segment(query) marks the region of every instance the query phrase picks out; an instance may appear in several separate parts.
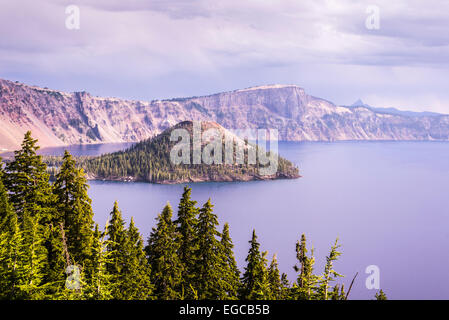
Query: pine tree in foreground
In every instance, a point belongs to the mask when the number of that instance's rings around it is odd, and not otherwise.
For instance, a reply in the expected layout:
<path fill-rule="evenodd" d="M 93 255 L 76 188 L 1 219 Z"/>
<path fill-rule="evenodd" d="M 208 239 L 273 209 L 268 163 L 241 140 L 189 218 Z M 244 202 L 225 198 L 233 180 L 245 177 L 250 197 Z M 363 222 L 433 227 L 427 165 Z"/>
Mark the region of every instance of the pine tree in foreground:
<path fill-rule="evenodd" d="M 41 156 L 37 155 L 37 141 L 31 137 L 31 132 L 27 131 L 20 149 L 14 152 L 14 159 L 6 164 L 3 179 L 11 203 L 17 216 L 17 222 L 23 237 L 23 252 L 21 256 L 23 269 L 27 274 L 26 284 L 21 284 L 21 292 L 31 299 L 38 298 L 45 295 L 45 291 L 53 285 L 53 280 L 50 275 L 48 252 L 53 251 L 52 242 L 50 238 L 52 226 L 57 211 L 55 206 L 56 200 L 49 182 L 49 176 L 46 170 L 46 164 L 42 162 Z"/>
<path fill-rule="evenodd" d="M 320 296 L 320 299 L 325 300 L 329 300 L 329 289 L 331 281 L 335 281 L 337 277 L 342 277 L 342 275 L 335 271 L 333 267 L 334 261 L 336 261 L 341 254 L 338 250 L 340 246 L 337 239 L 334 244 L 331 248 L 330 254 L 326 257 L 326 262 L 324 272 L 322 276 L 318 292 Z"/>
<path fill-rule="evenodd" d="M 282 286 L 283 286 L 278 266 L 277 258 L 276 254 L 275 256 L 274 254 L 270 265 L 268 271 L 268 280 L 270 287 L 270 296 L 269 298 L 273 300 L 277 300 L 282 299 Z"/>
<path fill-rule="evenodd" d="M 250 243 L 250 248 L 246 259 L 247 265 L 245 271 L 241 280 L 242 284 L 240 298 L 246 300 L 267 299 L 270 293 L 269 290 L 268 275 L 266 265 L 266 252 L 260 253 L 260 245 L 257 241 L 257 236 L 254 229 Z"/>
<path fill-rule="evenodd" d="M 43 246 L 44 240 L 44 235 L 41 227 L 38 222 L 39 220 L 37 216 L 32 216 L 25 210 L 23 217 L 23 248 L 19 253 L 23 263 L 22 268 L 24 275 L 23 283 L 18 286 L 27 299 L 33 300 L 42 299 L 45 297 L 45 293 L 46 285 L 50 285 L 52 284 L 43 282 L 48 263 L 47 256 L 47 249 Z"/>
<path fill-rule="evenodd" d="M 180 299 L 184 297 L 181 286 L 183 266 L 178 255 L 179 247 L 178 237 L 175 226 L 172 220 L 173 213 L 170 204 L 167 203 L 162 212 L 156 219 L 156 227 L 153 228 L 148 240 L 148 244 L 145 249 L 147 254 L 149 263 L 151 268 L 151 281 L 154 286 L 154 294 L 158 299 L 169 300 Z"/>
<path fill-rule="evenodd" d="M 386 295 L 385 294 L 382 289 L 377 293 L 375 295 L 376 300 L 388 300 Z"/>
<path fill-rule="evenodd" d="M 316 286 L 319 280 L 319 277 L 313 274 L 315 260 L 314 255 L 314 251 L 312 247 L 310 256 L 307 255 L 308 249 L 307 251 L 306 238 L 302 233 L 301 240 L 296 243 L 296 255 L 299 265 L 294 265 L 294 270 L 299 273 L 296 283 L 292 286 L 292 298 L 296 300 L 311 300 L 316 298 L 316 293 L 317 289 Z"/>
<path fill-rule="evenodd" d="M 3 222 L 0 232 L 0 299 L 6 299 L 10 300 L 15 299 L 24 299 L 27 297 L 22 294 L 20 287 L 21 284 L 25 283 L 24 256 L 24 246 L 23 233 L 20 229 L 19 223 L 16 215 L 7 213 L 9 216 L 3 216 L 2 219 L 8 218 L 8 220 Z"/>
<path fill-rule="evenodd" d="M 89 271 L 89 280 L 85 292 L 85 296 L 87 299 L 98 300 L 108 300 L 113 298 L 112 291 L 112 280 L 113 276 L 109 272 L 107 266 L 110 262 L 111 251 L 106 250 L 111 241 L 105 239 L 105 233 L 101 233 L 96 224 L 93 239 L 93 244 L 91 248 L 91 257 Z"/>
<path fill-rule="evenodd" d="M 195 282 L 195 269 L 197 257 L 194 255 L 197 251 L 196 242 L 196 236 L 197 238 L 196 230 L 198 210 L 196 207 L 196 201 L 191 200 L 191 189 L 187 186 L 185 186 L 178 208 L 178 214 L 176 222 L 175 220 L 176 229 L 178 237 L 176 241 L 179 243 L 178 255 L 183 267 L 182 281 L 181 285 L 186 299 L 191 299 L 195 298 L 196 293 Z"/>
<path fill-rule="evenodd" d="M 77 265 L 68 251 L 67 244 L 67 237 L 66 237 L 64 224 L 62 221 L 58 224 L 55 222 L 50 225 L 48 230 L 47 241 L 47 249 L 48 265 L 45 274 L 45 283 L 51 283 L 51 285 L 48 289 L 48 294 L 52 296 L 56 296 L 62 299 L 75 299 L 74 295 L 70 292 L 66 292 L 66 288 L 65 283 L 70 274 L 66 274 L 73 268 L 79 270 L 83 268 L 81 266 Z"/>
<path fill-rule="evenodd" d="M 60 170 L 56 175 L 56 179 L 53 185 L 54 192 L 57 197 L 57 205 L 59 218 L 57 222 L 63 222 L 65 229 L 67 240 L 67 246 L 71 256 L 75 263 L 82 265 L 90 258 L 90 249 L 93 239 L 93 214 L 91 204 L 91 200 L 87 194 L 88 186 L 83 170 L 77 168 L 74 160 L 68 151 L 65 151 L 62 164 Z"/>
<path fill-rule="evenodd" d="M 126 233 L 126 244 L 124 249 L 126 257 L 122 271 L 126 278 L 122 286 L 122 294 L 125 299 L 132 300 L 144 300 L 151 299 L 152 296 L 153 286 L 150 279 L 151 269 L 146 257 L 142 238 L 138 230 L 135 226 L 133 218 L 132 218 Z"/>
<path fill-rule="evenodd" d="M 15 156 L 13 161 L 7 163 L 5 170 L 7 173 L 4 177 L 4 183 L 10 194 L 10 200 L 17 214 L 20 222 L 22 221 L 24 212 L 27 211 L 30 216 L 38 216 L 40 223 L 44 225 L 50 222 L 55 214 L 55 198 L 52 192 L 48 174 L 46 171 L 46 164 L 42 162 L 42 157 L 36 154 L 39 147 L 36 140 L 31 137 L 31 133 L 29 130 L 25 135 L 20 150 L 14 152 Z"/>
<path fill-rule="evenodd" d="M 281 275 L 281 287 L 280 300 L 285 300 L 290 299 L 290 284 L 287 277 L 287 274 L 283 273 Z"/>
<path fill-rule="evenodd" d="M 126 231 L 124 226 L 124 222 L 121 211 L 119 209 L 117 201 L 115 201 L 113 208 L 110 214 L 110 218 L 105 231 L 108 238 L 107 247 L 106 247 L 108 254 L 108 261 L 106 265 L 108 272 L 112 276 L 111 282 L 113 285 L 111 289 L 112 295 L 115 299 L 121 300 L 126 299 L 123 292 L 124 287 L 127 280 L 124 272 L 124 268 L 127 258 L 125 250 L 126 246 Z"/>
<path fill-rule="evenodd" d="M 55 279 L 63 279 L 55 282 L 62 284 L 53 295 L 62 300 L 78 300 L 85 299 L 87 286 L 86 279 L 86 270 L 84 265 L 76 264 L 68 250 L 67 238 L 63 222 L 59 222 L 59 228 L 53 228 L 54 233 L 52 238 L 54 239 L 54 244 L 52 247 L 56 249 L 50 256 L 53 258 L 48 261 L 54 266 L 51 268 L 54 272 Z M 64 269 L 64 273 L 60 272 Z"/>
<path fill-rule="evenodd" d="M 236 299 L 240 288 L 240 272 L 237 266 L 234 255 L 233 250 L 234 246 L 231 239 L 229 231 L 229 224 L 225 222 L 221 236 L 221 255 L 222 253 L 221 262 L 222 265 L 221 270 L 221 294 L 220 299 Z"/>
<path fill-rule="evenodd" d="M 0 167 L 0 233 L 3 232 L 7 233 L 12 232 L 15 228 L 17 221 L 17 215 L 9 200 L 8 193 L 3 183 L 4 174 Z M 1 156 L 0 161 L 1 163 Z"/>
<path fill-rule="evenodd" d="M 329 294 L 330 301 L 331 300 L 346 300 L 346 295 L 343 284 L 339 285 L 340 284 L 336 284 L 333 288 L 333 289 Z"/>
<path fill-rule="evenodd" d="M 198 222 L 195 227 L 197 236 L 195 240 L 195 246 L 196 250 L 195 255 L 196 261 L 194 273 L 195 277 L 194 281 L 196 290 L 198 290 L 198 299 L 217 299 L 223 295 L 221 282 L 222 272 L 221 268 L 219 267 L 222 263 L 221 245 L 217 237 L 220 237 L 220 233 L 216 229 L 218 222 L 217 216 L 213 212 L 213 206 L 209 199 L 199 211 Z"/>
<path fill-rule="evenodd" d="M 28 227 L 26 236 L 23 226 L 25 222 L 19 222 L 18 216 L 10 203 L 8 194 L 3 184 L 4 172 L 0 169 L 0 299 L 35 299 L 42 296 L 36 292 L 42 280 L 42 268 L 44 264 L 41 253 L 36 256 L 36 248 L 41 245 L 41 240 L 36 233 L 36 224 L 31 222 L 31 218 L 25 214 L 26 218 L 21 220 L 25 220 Z"/>

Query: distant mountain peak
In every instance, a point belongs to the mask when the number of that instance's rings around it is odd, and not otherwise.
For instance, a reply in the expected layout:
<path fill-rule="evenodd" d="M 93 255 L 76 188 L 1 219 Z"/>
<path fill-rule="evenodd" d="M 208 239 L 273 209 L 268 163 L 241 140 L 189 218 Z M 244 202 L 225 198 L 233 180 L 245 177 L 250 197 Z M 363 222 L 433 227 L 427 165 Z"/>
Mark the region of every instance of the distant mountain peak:
<path fill-rule="evenodd" d="M 374 107 L 365 103 L 359 98 L 358 100 L 353 103 L 350 107 L 362 107 L 367 108 L 373 111 L 384 114 L 397 115 L 409 117 L 431 117 L 440 116 L 441 114 L 439 113 L 423 111 L 421 112 L 414 111 L 400 110 L 396 108 L 390 107 Z"/>
<path fill-rule="evenodd" d="M 360 98 L 358 99 L 350 106 L 354 107 L 358 107 L 362 106 L 365 107 L 369 107 L 369 105 L 365 104 Z"/>

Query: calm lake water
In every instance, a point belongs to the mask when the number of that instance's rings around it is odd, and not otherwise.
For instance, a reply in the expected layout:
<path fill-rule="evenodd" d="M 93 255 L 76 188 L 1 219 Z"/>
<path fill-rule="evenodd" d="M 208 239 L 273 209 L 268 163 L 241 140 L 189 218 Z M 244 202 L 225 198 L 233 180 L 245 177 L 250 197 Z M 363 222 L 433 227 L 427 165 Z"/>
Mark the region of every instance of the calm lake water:
<path fill-rule="evenodd" d="M 373 299 L 376 290 L 366 290 L 365 283 L 366 278 L 365 267 L 376 264 L 380 269 L 380 286 L 390 299 L 449 299 L 449 179 L 449 143 L 439 142 L 358 142 L 312 143 L 281 142 L 279 146 L 280 154 L 297 164 L 303 177 L 295 180 L 283 180 L 240 183 L 203 183 L 191 184 L 193 198 L 202 205 L 210 196 L 221 223 L 229 222 L 238 264 L 243 269 L 252 230 L 256 229 L 262 250 L 268 250 L 270 259 L 273 254 L 277 254 L 281 272 L 287 272 L 290 281 L 294 281 L 296 277 L 292 267 L 295 263 L 295 244 L 302 233 L 306 234 L 309 244 L 315 246 L 316 271 L 321 272 L 330 247 L 338 236 L 344 252 L 335 265 L 335 269 L 346 276 L 340 280 L 348 288 L 353 276 L 359 273 L 350 296 L 354 299 Z M 156 215 L 168 200 L 176 208 L 184 185 L 158 185 L 143 183 L 131 183 L 91 181 L 89 193 L 93 201 L 95 220 L 103 227 L 116 199 L 127 221 L 133 216 L 137 225 L 146 238 L 154 224 Z M 120 145 L 70 147 L 73 154 L 94 154 L 113 151 L 125 147 Z M 50 153 L 60 153 L 62 149 L 52 149 Z"/>

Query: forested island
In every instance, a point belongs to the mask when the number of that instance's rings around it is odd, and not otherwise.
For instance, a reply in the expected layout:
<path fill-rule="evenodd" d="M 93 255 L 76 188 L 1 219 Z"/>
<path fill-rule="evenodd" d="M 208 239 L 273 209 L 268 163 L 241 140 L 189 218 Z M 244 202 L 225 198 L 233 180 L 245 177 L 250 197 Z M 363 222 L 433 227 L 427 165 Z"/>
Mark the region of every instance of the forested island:
<path fill-rule="evenodd" d="M 337 241 L 331 246 L 323 272 L 315 274 L 313 250 L 309 252 L 306 246 L 306 237 L 302 235 L 296 246 L 297 263 L 294 267 L 298 277 L 291 283 L 285 274 L 280 274 L 276 256 L 269 262 L 266 252 L 261 250 L 255 230 L 252 234 L 245 266 L 242 274 L 235 261 L 228 223 L 224 223 L 222 231 L 218 230 L 218 217 L 213 211 L 213 205 L 210 199 L 200 207 L 191 197 L 191 189 L 186 186 L 178 205 L 176 219 L 169 202 L 158 215 L 153 208 L 156 220 L 148 239 L 144 241 L 132 218 L 126 226 L 117 202 L 113 204 L 110 218 L 103 231 L 94 221 L 91 200 L 87 194 L 88 186 L 84 170 L 78 167 L 70 154 L 66 152 L 54 182 L 50 183 L 46 165 L 37 153 L 37 142 L 28 131 L 19 151 L 15 151 L 14 159 L 1 166 L 0 177 L 0 299 L 78 299 L 99 300 L 112 299 L 135 300 L 160 299 L 236 299 L 347 300 L 351 285 L 346 292 L 343 284 L 334 283 L 341 275 L 334 270 L 334 262 L 340 257 L 339 245 Z M 381 290 L 376 296 L 377 299 L 387 299 Z"/>
<path fill-rule="evenodd" d="M 77 158 L 78 165 L 85 170 L 88 179 L 124 181 L 139 181 L 168 184 L 175 183 L 214 181 L 239 181 L 285 179 L 299 178 L 299 169 L 288 160 L 276 155 L 276 170 L 268 175 L 259 173 L 264 167 L 257 158 L 254 164 L 249 161 L 251 151 L 256 155 L 265 150 L 256 145 L 251 144 L 236 136 L 214 122 L 202 122 L 202 132 L 209 129 L 214 129 L 222 135 L 232 137 L 232 163 L 228 164 L 224 161 L 226 157 L 226 147 L 224 139 L 220 142 L 221 164 L 200 162 L 194 165 L 193 144 L 189 145 L 189 163 L 174 164 L 171 158 L 171 152 L 176 145 L 178 141 L 171 141 L 170 137 L 173 130 L 184 129 L 189 133 L 191 142 L 193 121 L 184 121 L 166 130 L 155 137 L 139 142 L 126 150 L 94 157 L 81 157 Z M 53 176 L 63 162 L 62 157 L 52 156 L 46 156 L 45 161 L 51 168 L 50 172 Z M 235 160 L 239 157 L 237 145 L 242 148 L 240 164 Z M 208 141 L 203 140 L 200 146 L 204 149 Z"/>

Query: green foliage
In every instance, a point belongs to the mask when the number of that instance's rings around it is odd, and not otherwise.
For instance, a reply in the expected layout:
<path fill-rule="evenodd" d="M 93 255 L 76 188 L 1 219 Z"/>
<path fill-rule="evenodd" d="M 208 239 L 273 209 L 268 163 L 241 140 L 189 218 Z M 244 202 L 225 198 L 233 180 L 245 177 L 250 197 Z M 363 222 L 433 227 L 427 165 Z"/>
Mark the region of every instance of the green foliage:
<path fill-rule="evenodd" d="M 9 221 L 7 226 L 4 224 L 0 234 L 0 297 L 3 299 L 10 299 L 25 298 L 20 289 L 19 286 L 25 282 L 25 265 L 24 242 L 23 233 L 20 228 L 16 215 L 13 215 Z"/>
<path fill-rule="evenodd" d="M 383 291 L 382 289 L 377 293 L 375 295 L 376 300 L 388 300 L 386 295 Z"/>
<path fill-rule="evenodd" d="M 300 273 L 297 280 L 292 289 L 292 298 L 299 300 L 310 300 L 315 298 L 317 289 L 316 286 L 319 280 L 319 277 L 313 274 L 314 265 L 315 261 L 313 247 L 310 256 L 307 255 L 308 250 L 306 244 L 306 238 L 304 234 L 303 234 L 300 241 L 297 242 L 296 247 L 296 255 L 299 265 L 294 266 L 295 271 Z"/>
<path fill-rule="evenodd" d="M 0 296 L 11 299 L 15 298 L 28 299 L 42 299 L 45 293 L 43 283 L 45 269 L 47 265 L 46 249 L 43 245 L 44 239 L 44 227 L 39 223 L 49 210 L 32 202 L 36 200 L 41 204 L 48 204 L 46 194 L 35 188 L 33 184 L 43 184 L 45 180 L 45 166 L 39 167 L 40 163 L 38 158 L 34 157 L 35 163 L 26 156 L 28 152 L 33 158 L 33 154 L 37 148 L 33 145 L 37 142 L 31 138 L 28 132 L 22 145 L 28 151 L 16 153 L 21 161 L 14 162 L 6 168 L 19 168 L 22 163 L 33 178 L 26 176 L 21 172 L 15 171 L 12 176 L 21 177 L 20 181 L 27 185 L 23 188 L 12 179 L 9 172 L 1 172 L 0 191 L 0 240 L 1 244 L 0 255 L 0 283 L 4 284 L 0 289 Z M 8 193 L 2 181 L 4 181 L 21 195 L 20 197 L 13 193 Z M 10 203 L 11 199 L 17 201 L 18 208 L 14 208 Z M 50 185 L 43 186 L 46 190 L 51 191 Z M 37 180 L 38 176 L 44 180 Z M 27 194 L 28 190 L 32 195 Z"/>
<path fill-rule="evenodd" d="M 221 296 L 222 280 L 221 282 L 222 272 L 221 268 L 223 256 L 221 252 L 221 243 L 217 238 L 221 236 L 216 229 L 218 222 L 217 216 L 212 212 L 213 206 L 209 199 L 199 211 L 198 221 L 195 227 L 196 237 L 194 241 L 196 250 L 194 256 L 196 260 L 193 269 L 195 286 L 199 292 L 198 299 L 217 299 Z"/>
<path fill-rule="evenodd" d="M 271 263 L 268 269 L 268 280 L 270 288 L 270 296 L 269 298 L 274 300 L 278 300 L 283 298 L 283 285 L 278 266 L 277 258 L 275 254 L 272 259 Z"/>
<path fill-rule="evenodd" d="M 91 255 L 90 249 L 93 239 L 93 214 L 91 204 L 91 200 L 87 194 L 88 186 L 83 170 L 76 168 L 75 162 L 69 152 L 65 151 L 62 165 L 57 175 L 53 186 L 53 190 L 57 198 L 56 205 L 58 209 L 58 215 L 55 223 L 62 223 L 65 227 L 67 238 L 67 245 L 68 251 L 74 262 L 85 262 Z"/>
<path fill-rule="evenodd" d="M 156 227 L 153 228 L 148 240 L 146 251 L 151 269 L 151 282 L 155 285 L 154 292 L 158 299 L 172 300 L 182 298 L 181 282 L 182 280 L 183 267 L 179 255 L 179 242 L 176 240 L 179 239 L 174 222 L 172 220 L 172 207 L 167 203 L 162 212 L 156 219 Z"/>
<path fill-rule="evenodd" d="M 42 157 L 36 154 L 39 148 L 36 144 L 38 140 L 32 139 L 30 131 L 27 131 L 20 150 L 14 152 L 15 156 L 14 160 L 6 164 L 5 170 L 7 173 L 4 177 L 4 182 L 5 186 L 9 192 L 10 200 L 18 215 L 19 221 L 22 221 L 25 210 L 32 216 L 37 216 L 44 224 L 49 222 L 51 216 L 54 215 L 54 202 L 55 198 L 52 192 L 49 182 L 49 176 L 46 170 L 46 164 L 42 162 Z"/>
<path fill-rule="evenodd" d="M 43 283 L 44 272 L 47 265 L 47 260 L 46 251 L 43 245 L 44 238 L 38 223 L 38 218 L 30 215 L 25 212 L 23 219 L 23 231 L 17 231 L 17 244 L 18 249 L 17 254 L 17 258 L 20 262 L 17 268 L 19 276 L 14 285 L 20 293 L 20 296 L 26 299 L 40 299 L 44 298 L 45 294 Z"/>
<path fill-rule="evenodd" d="M 122 272 L 127 275 L 126 276 L 121 287 L 123 298 L 131 300 L 146 300 L 152 298 L 152 294 L 153 286 L 150 279 L 151 269 L 146 257 L 144 250 L 144 246 L 142 238 L 137 228 L 135 227 L 133 219 L 131 217 L 131 221 L 127 230 L 126 229 L 125 254 L 125 259 Z"/>
<path fill-rule="evenodd" d="M 17 222 L 17 215 L 12 206 L 9 199 L 8 193 L 3 183 L 3 179 L 4 173 L 0 170 L 0 231 L 7 231 L 12 232 L 16 226 Z"/>
<path fill-rule="evenodd" d="M 237 266 L 235 259 L 233 250 L 234 246 L 231 239 L 229 231 L 229 224 L 225 222 L 221 236 L 221 265 L 221 292 L 220 299 L 236 299 L 240 288 L 240 272 Z"/>
<path fill-rule="evenodd" d="M 343 276 L 334 270 L 334 263 L 342 253 L 338 251 L 340 246 L 337 239 L 331 249 L 330 253 L 326 258 L 326 262 L 323 274 L 321 275 L 316 275 L 313 273 L 315 260 L 313 247 L 310 256 L 307 253 L 306 238 L 304 234 L 303 234 L 300 241 L 297 242 L 296 247 L 296 254 L 299 265 L 294 266 L 295 271 L 299 273 L 296 283 L 294 283 L 291 289 L 291 298 L 298 300 L 345 300 L 346 296 L 343 285 L 336 284 L 333 288 L 330 284 L 338 278 Z"/>
<path fill-rule="evenodd" d="M 261 252 L 255 231 L 253 232 L 244 272 L 241 278 L 234 256 L 232 240 L 230 236 L 229 226 L 226 222 L 221 233 L 217 230 L 219 224 L 210 199 L 200 208 L 196 207 L 197 202 L 191 199 L 191 189 L 186 185 L 179 203 L 177 217 L 173 221 L 173 210 L 168 203 L 157 217 L 146 246 L 132 218 L 127 229 L 121 212 L 116 201 L 103 232 L 94 224 L 91 201 L 87 194 L 88 186 L 84 172 L 67 151 L 53 171 L 54 183 L 50 184 L 46 166 L 36 152 L 38 148 L 29 131 L 25 136 L 21 150 L 16 151 L 14 160 L 7 163 L 4 170 L 0 167 L 0 299 L 60 299 L 69 300 L 90 299 L 97 300 L 118 299 L 122 300 L 175 299 L 321 299 L 346 300 L 343 284 L 331 285 L 340 275 L 334 269 L 334 263 L 340 255 L 337 240 L 327 257 L 323 274 L 319 276 L 313 274 L 314 259 L 313 251 L 308 255 L 305 236 L 295 245 L 298 264 L 295 269 L 299 274 L 295 283 L 290 285 L 286 275 L 280 273 L 276 255 L 268 267 L 267 252 Z M 380 300 L 387 298 L 382 290 L 375 297 Z M 135 148 L 136 152 L 147 145 L 143 144 Z"/>
<path fill-rule="evenodd" d="M 329 296 L 328 292 L 330 284 L 330 282 L 335 281 L 337 277 L 342 277 L 342 275 L 336 272 L 333 268 L 334 260 L 335 262 L 342 253 L 337 250 L 340 246 L 337 239 L 334 244 L 331 248 L 330 254 L 326 257 L 326 263 L 323 275 L 322 275 L 320 284 L 318 292 L 322 300 L 328 300 Z"/>
<path fill-rule="evenodd" d="M 185 185 L 183 194 L 178 207 L 178 214 L 176 222 L 175 220 L 176 228 L 177 242 L 179 243 L 178 254 L 181 263 L 183 267 L 182 272 L 182 281 L 181 285 L 185 291 L 185 298 L 194 298 L 194 289 L 196 284 L 195 273 L 195 266 L 198 260 L 196 254 L 198 249 L 197 236 L 197 227 L 198 221 L 197 217 L 199 210 L 195 207 L 196 201 L 191 200 L 191 189 Z"/>
<path fill-rule="evenodd" d="M 93 245 L 91 248 L 91 264 L 89 269 L 89 278 L 90 280 L 85 291 L 85 295 L 87 299 L 98 300 L 108 300 L 113 298 L 112 289 L 112 281 L 113 275 L 107 270 L 107 265 L 111 263 L 110 257 L 112 253 L 106 249 L 111 242 L 105 238 L 105 233 L 101 233 L 96 224 L 93 239 Z"/>
<path fill-rule="evenodd" d="M 254 229 L 250 243 L 250 248 L 246 260 L 247 264 L 242 279 L 242 286 L 239 298 L 247 300 L 268 299 L 270 292 L 270 286 L 268 280 L 268 275 L 266 263 L 266 252 L 262 253 L 260 251 L 260 245 L 257 241 L 257 236 Z"/>
<path fill-rule="evenodd" d="M 124 299 L 123 292 L 126 280 L 126 276 L 124 269 L 127 257 L 126 247 L 127 243 L 126 230 L 124 226 L 124 222 L 121 211 L 119 209 L 117 201 L 115 201 L 113 209 L 110 214 L 110 218 L 106 228 L 106 235 L 108 238 L 108 244 L 106 248 L 109 260 L 106 264 L 107 269 L 112 278 L 111 281 L 113 283 L 112 292 L 113 297 L 117 299 Z"/>

